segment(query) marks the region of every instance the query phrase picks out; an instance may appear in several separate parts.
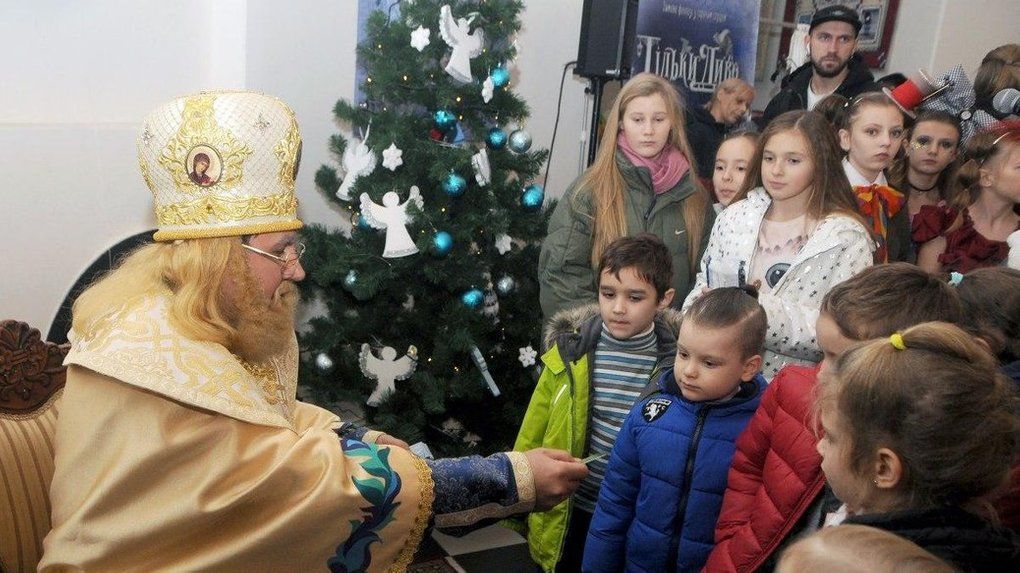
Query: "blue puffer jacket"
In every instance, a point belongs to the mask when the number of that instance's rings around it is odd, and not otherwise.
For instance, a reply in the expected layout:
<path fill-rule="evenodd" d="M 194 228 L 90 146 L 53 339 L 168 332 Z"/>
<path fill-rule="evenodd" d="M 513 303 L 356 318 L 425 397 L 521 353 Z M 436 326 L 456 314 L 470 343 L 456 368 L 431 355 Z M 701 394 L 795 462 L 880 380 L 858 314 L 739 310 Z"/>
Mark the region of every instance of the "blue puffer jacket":
<path fill-rule="evenodd" d="M 666 369 L 658 381 L 661 391 L 636 404 L 623 425 L 612 452 L 587 540 L 583 563 L 584 572 L 631 572 L 698 571 L 704 564 L 713 546 L 713 538 L 737 438 L 755 411 L 767 383 L 760 373 L 732 399 L 720 404 L 690 402 L 683 398 L 674 380 L 672 369 Z"/>

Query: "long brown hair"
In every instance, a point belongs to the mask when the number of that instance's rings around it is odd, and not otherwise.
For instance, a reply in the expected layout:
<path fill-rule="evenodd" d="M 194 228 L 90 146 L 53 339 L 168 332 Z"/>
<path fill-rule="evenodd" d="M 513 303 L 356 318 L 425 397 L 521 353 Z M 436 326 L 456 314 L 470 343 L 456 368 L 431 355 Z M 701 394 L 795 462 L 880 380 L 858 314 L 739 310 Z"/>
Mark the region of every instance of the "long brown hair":
<path fill-rule="evenodd" d="M 689 267 L 692 274 L 696 268 L 702 237 L 705 231 L 705 214 L 710 202 L 708 193 L 700 183 L 692 153 L 684 129 L 685 122 L 683 109 L 676 89 L 662 77 L 649 73 L 637 74 L 623 86 L 607 116 L 603 137 L 593 164 L 583 175 L 571 200 L 576 201 L 582 193 L 590 193 L 594 206 L 593 241 L 590 261 L 593 268 L 597 268 L 603 251 L 616 239 L 627 234 L 624 199 L 627 188 L 616 162 L 617 141 L 623 116 L 629 103 L 636 98 L 659 94 L 665 100 L 671 124 L 667 145 L 675 146 L 690 162 L 689 176 L 695 191 L 683 201 L 682 206 L 687 235 Z"/>
<path fill-rule="evenodd" d="M 965 159 L 955 173 L 953 195 L 955 199 L 955 207 L 961 210 L 976 202 L 981 193 L 980 178 L 980 170 L 990 160 L 1004 153 L 1008 143 L 1020 144 L 1020 121 L 1014 120 L 1006 122 L 998 122 L 988 129 L 977 134 L 968 141 L 965 152 Z"/>
<path fill-rule="evenodd" d="M 975 76 L 974 89 L 978 105 L 982 107 L 991 107 L 992 99 L 998 91 L 1008 88 L 1020 89 L 1020 44 L 1013 43 L 1000 46 L 988 52 L 985 56 Z"/>
<path fill-rule="evenodd" d="M 902 331 L 896 347 L 889 338 L 880 338 L 847 351 L 835 363 L 833 370 L 822 376 L 817 407 L 821 412 L 836 412 L 849 446 L 847 465 L 858 477 L 867 477 L 878 448 L 887 447 L 899 456 L 904 471 L 897 487 L 898 507 L 918 509 L 941 506 L 965 506 L 1003 484 L 1013 461 L 1020 429 L 1016 392 L 1011 381 L 1000 372 L 998 362 L 973 336 L 955 325 L 939 322 L 925 322 Z"/>
<path fill-rule="evenodd" d="M 956 117 L 946 112 L 937 110 L 926 110 L 918 114 L 912 126 L 908 131 L 905 141 L 909 144 L 918 126 L 923 123 L 940 123 L 954 128 L 957 135 L 957 151 L 962 143 L 961 138 L 962 134 L 959 121 Z M 908 178 L 910 155 L 902 152 L 894 161 L 887 171 L 887 179 L 892 187 L 904 193 L 909 195 L 910 185 Z M 958 157 L 950 162 L 938 176 L 936 183 L 940 199 L 951 203 L 953 199 L 952 194 L 953 187 L 952 182 L 959 164 Z"/>
<path fill-rule="evenodd" d="M 745 198 L 750 190 L 762 186 L 761 168 L 764 149 L 771 138 L 780 133 L 793 131 L 805 138 L 814 168 L 814 175 L 808 202 L 808 216 L 818 221 L 833 213 L 845 214 L 860 221 L 855 198 L 841 164 L 841 153 L 835 133 L 825 117 L 813 111 L 796 110 L 784 113 L 770 122 L 763 132 L 751 163 L 751 168 L 740 191 L 734 199 L 734 203 Z"/>
<path fill-rule="evenodd" d="M 887 336 L 920 322 L 937 321 L 959 324 L 964 321 L 964 313 L 958 292 L 950 284 L 910 263 L 894 262 L 868 267 L 855 276 L 836 285 L 823 296 L 820 311 L 833 319 L 844 337 L 861 341 L 881 336 Z"/>

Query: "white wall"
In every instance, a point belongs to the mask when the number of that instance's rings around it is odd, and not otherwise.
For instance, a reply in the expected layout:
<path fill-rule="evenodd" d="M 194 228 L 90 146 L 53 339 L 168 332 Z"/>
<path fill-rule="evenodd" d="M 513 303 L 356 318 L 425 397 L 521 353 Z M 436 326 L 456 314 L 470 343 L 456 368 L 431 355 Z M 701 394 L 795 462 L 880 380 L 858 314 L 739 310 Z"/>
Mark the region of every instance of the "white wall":
<path fill-rule="evenodd" d="M 0 174 L 0 221 L 7 243 L 0 253 L 0 317 L 24 320 L 46 332 L 64 295 L 84 269 L 105 249 L 133 234 L 155 226 L 149 194 L 137 171 L 135 140 L 141 121 L 152 109 L 175 96 L 204 89 L 249 87 L 278 95 L 293 105 L 306 140 L 298 190 L 302 217 L 309 222 L 339 225 L 340 211 L 321 196 L 312 183 L 318 166 L 331 161 L 327 149 L 329 136 L 337 131 L 331 111 L 336 99 L 353 95 L 357 3 L 352 0 L 303 0 L 285 3 L 268 0 L 179 0 L 175 2 L 111 0 L 72 3 L 61 0 L 0 3 Z M 514 84 L 531 107 L 533 121 L 526 126 L 538 147 L 548 147 L 555 115 L 555 98 L 563 64 L 576 57 L 581 0 L 528 0 L 523 22 Z M 579 170 L 577 149 L 581 128 L 584 84 L 568 76 L 556 153 L 548 187 L 550 196 L 559 195 Z"/>
<path fill-rule="evenodd" d="M 134 142 L 140 122 L 151 109 L 175 96 L 203 89 L 249 87 L 282 96 L 295 109 L 305 141 L 298 191 L 303 219 L 333 226 L 340 223 L 339 212 L 314 188 L 313 175 L 321 164 L 332 161 L 327 151 L 328 137 L 337 130 L 330 114 L 336 99 L 353 95 L 356 2 L 352 0 L 298 0 L 286 3 L 269 0 L 93 0 L 86 2 L 38 0 L 0 3 L 0 175 L 0 221 L 6 242 L 0 254 L 0 318 L 19 318 L 46 332 L 61 300 L 80 273 L 105 249 L 127 236 L 155 226 L 149 194 L 138 174 Z M 923 67 L 939 71 L 962 60 L 971 74 L 988 48 L 1016 40 L 1018 0 L 903 0 L 891 54 L 890 70 Z M 526 0 L 513 85 L 532 108 L 529 129 L 537 147 L 548 148 L 556 110 L 556 97 L 563 65 L 576 57 L 582 0 Z M 557 197 L 581 169 L 579 148 L 585 133 L 585 82 L 568 75 L 547 195 Z"/>

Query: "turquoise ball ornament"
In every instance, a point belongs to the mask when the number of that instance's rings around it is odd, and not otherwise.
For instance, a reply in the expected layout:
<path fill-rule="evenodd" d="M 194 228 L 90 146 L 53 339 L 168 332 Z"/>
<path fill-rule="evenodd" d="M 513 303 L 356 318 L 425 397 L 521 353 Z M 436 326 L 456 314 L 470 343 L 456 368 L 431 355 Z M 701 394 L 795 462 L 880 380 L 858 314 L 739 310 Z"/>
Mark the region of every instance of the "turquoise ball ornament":
<path fill-rule="evenodd" d="M 490 78 L 494 87 L 497 88 L 502 88 L 508 85 L 510 78 L 510 73 L 504 66 L 494 68 L 490 74 Z"/>
<path fill-rule="evenodd" d="M 532 144 L 532 136 L 526 131 L 519 129 L 512 132 L 509 137 L 509 147 L 514 153 L 522 154 L 528 151 Z"/>
<path fill-rule="evenodd" d="M 505 131 L 497 127 L 489 129 L 487 136 L 487 142 L 490 147 L 495 150 L 501 149 L 507 144 L 508 137 Z"/>
<path fill-rule="evenodd" d="M 439 231 L 432 237 L 433 251 L 436 256 L 444 257 L 450 253 L 453 247 L 453 237 L 447 232 L 443 231 Z"/>
<path fill-rule="evenodd" d="M 455 114 L 445 109 L 440 109 L 434 112 L 433 116 L 435 127 L 444 134 L 452 130 L 456 126 L 457 118 Z"/>
<path fill-rule="evenodd" d="M 483 292 L 477 288 L 471 288 L 462 294 L 461 298 L 461 302 L 466 306 L 473 309 L 477 309 L 483 304 L 484 298 Z"/>
<path fill-rule="evenodd" d="M 464 193 L 467 187 L 467 182 L 465 178 L 454 172 L 450 172 L 444 179 L 442 185 L 443 191 L 448 195 L 452 197 L 459 197 Z"/>
<path fill-rule="evenodd" d="M 356 213 L 352 213 L 350 221 L 352 226 L 362 230 L 372 230 L 373 228 L 368 222 L 364 215 L 358 212 L 354 212 Z"/>
<path fill-rule="evenodd" d="M 531 184 L 526 187 L 520 198 L 520 205 L 527 211 L 536 211 L 540 209 L 544 201 L 544 188 L 538 184 Z"/>
<path fill-rule="evenodd" d="M 356 287 L 358 283 L 358 273 L 354 270 L 350 270 L 346 275 L 344 279 L 344 284 L 347 289 L 352 289 Z"/>

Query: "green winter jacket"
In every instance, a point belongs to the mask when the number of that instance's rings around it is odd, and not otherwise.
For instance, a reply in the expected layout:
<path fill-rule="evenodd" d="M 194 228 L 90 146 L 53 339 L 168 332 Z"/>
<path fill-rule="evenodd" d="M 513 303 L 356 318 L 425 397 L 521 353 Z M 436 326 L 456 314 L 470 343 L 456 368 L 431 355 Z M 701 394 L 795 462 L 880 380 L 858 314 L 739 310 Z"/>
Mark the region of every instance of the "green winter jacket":
<path fill-rule="evenodd" d="M 596 279 L 590 260 L 592 246 L 594 209 L 590 193 L 576 193 L 576 180 L 555 207 L 549 222 L 547 235 L 543 242 L 539 259 L 540 304 L 544 315 L 547 319 L 562 310 L 597 302 Z M 698 266 L 693 268 L 689 265 L 687 231 L 682 210 L 682 202 L 696 191 L 689 171 L 676 185 L 657 197 L 654 193 L 648 168 L 635 167 L 619 151 L 615 159 L 628 188 L 624 202 L 628 236 L 648 231 L 661 238 L 673 256 L 673 287 L 676 291 L 672 306 L 679 308 L 691 288 Z M 706 222 L 700 244 L 699 261 L 707 246 L 715 214 L 710 201 L 706 201 Z"/>
<path fill-rule="evenodd" d="M 602 320 L 596 304 L 559 312 L 546 326 L 545 347 L 549 349 L 541 356 L 544 367 L 526 413 L 514 447 L 514 451 L 526 451 L 540 446 L 564 450 L 576 457 L 587 456 L 590 397 L 590 368 L 602 329 Z M 547 511 L 528 515 L 526 533 L 532 558 L 547 572 L 552 572 L 561 556 L 572 503 L 569 499 Z M 675 354 L 676 340 L 680 325 L 680 313 L 672 308 L 657 314 L 655 325 L 658 342 L 659 360 L 649 380 L 648 393 L 654 392 L 656 375 L 662 368 L 671 364 Z"/>

